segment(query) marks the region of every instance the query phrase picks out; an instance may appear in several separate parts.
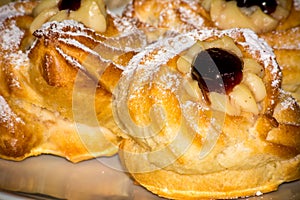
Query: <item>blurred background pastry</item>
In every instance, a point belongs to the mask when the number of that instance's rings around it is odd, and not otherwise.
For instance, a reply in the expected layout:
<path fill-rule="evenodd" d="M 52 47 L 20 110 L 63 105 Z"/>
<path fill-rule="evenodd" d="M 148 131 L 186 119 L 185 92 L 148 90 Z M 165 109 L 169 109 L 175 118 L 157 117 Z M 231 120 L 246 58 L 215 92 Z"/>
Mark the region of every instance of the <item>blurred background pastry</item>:
<path fill-rule="evenodd" d="M 293 20 L 297 21 L 297 19 L 290 19 L 289 17 L 292 9 L 294 9 L 293 0 L 282 0 L 256 1 L 224 0 L 200 0 L 199 2 L 205 9 L 209 14 L 211 19 L 216 27 L 220 29 L 237 28 L 235 27 L 245 28 L 249 28 L 253 30 L 257 33 L 269 32 L 278 28 L 288 21 Z M 290 28 L 289 26 L 284 29 Z"/>
<path fill-rule="evenodd" d="M 261 37 L 265 39 L 273 48 L 276 55 L 276 58 L 282 70 L 283 75 L 283 79 L 282 86 L 285 90 L 291 92 L 293 96 L 297 99 L 298 103 L 300 103 L 300 57 L 300 26 L 299 26 L 285 30 L 281 30 L 273 31 L 269 33 L 262 34 Z"/>
<path fill-rule="evenodd" d="M 150 42 L 156 40 L 161 37 L 163 37 L 170 31 L 183 32 L 188 31 L 199 28 L 207 28 L 212 26 L 212 24 L 207 13 L 204 8 L 199 5 L 197 1 L 193 1 L 177 0 L 173 1 L 165 0 L 157 1 L 159 0 L 132 0 L 124 9 L 123 16 L 134 20 L 138 27 L 146 32 Z"/>

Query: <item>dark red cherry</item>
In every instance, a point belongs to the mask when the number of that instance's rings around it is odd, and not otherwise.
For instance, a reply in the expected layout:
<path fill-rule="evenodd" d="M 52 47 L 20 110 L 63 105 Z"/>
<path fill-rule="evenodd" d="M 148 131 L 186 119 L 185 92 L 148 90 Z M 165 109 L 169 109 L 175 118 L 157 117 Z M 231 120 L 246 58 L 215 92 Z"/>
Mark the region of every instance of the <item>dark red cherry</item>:
<path fill-rule="evenodd" d="M 260 8 L 263 12 L 267 14 L 271 14 L 271 13 L 275 12 L 277 5 L 277 1 L 275 0 L 234 0 L 237 2 L 237 6 L 240 7 L 250 7 L 255 5 L 260 7 Z M 232 1 L 230 0 L 225 0 L 228 1 Z"/>
<path fill-rule="evenodd" d="M 242 75 L 243 64 L 242 60 L 236 55 L 226 50 L 218 48 L 211 48 L 200 52 L 194 59 L 192 65 L 192 78 L 198 81 L 198 84 L 204 94 L 210 92 L 216 92 L 224 94 L 227 94 L 232 91 L 233 87 L 240 83 L 242 79 L 243 73 Z"/>
<path fill-rule="evenodd" d="M 60 0 L 58 4 L 59 11 L 60 10 L 70 10 L 75 11 L 79 9 L 81 4 L 81 0 Z"/>

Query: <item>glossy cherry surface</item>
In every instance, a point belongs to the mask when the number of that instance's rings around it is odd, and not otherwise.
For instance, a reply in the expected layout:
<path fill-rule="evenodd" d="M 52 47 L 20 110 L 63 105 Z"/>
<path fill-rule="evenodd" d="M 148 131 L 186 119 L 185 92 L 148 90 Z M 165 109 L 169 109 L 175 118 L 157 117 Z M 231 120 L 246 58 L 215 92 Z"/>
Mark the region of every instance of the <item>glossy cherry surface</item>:
<path fill-rule="evenodd" d="M 242 72 L 243 66 L 243 62 L 239 57 L 232 53 L 226 50 L 218 48 L 211 48 L 200 52 L 194 59 L 192 66 L 192 78 L 198 81 L 199 86 L 204 93 L 210 92 L 227 93 L 227 94 L 232 91 L 233 87 L 241 82 L 243 76 Z"/>
<path fill-rule="evenodd" d="M 59 11 L 60 10 L 70 10 L 75 11 L 79 9 L 81 4 L 81 0 L 60 0 L 58 4 Z"/>
<path fill-rule="evenodd" d="M 254 5 L 259 6 L 262 11 L 267 14 L 271 14 L 271 13 L 275 12 L 277 5 L 277 1 L 275 0 L 234 0 L 237 2 L 237 6 L 240 7 L 247 7 L 256 6 Z M 230 0 L 225 0 L 228 1 L 232 1 Z"/>

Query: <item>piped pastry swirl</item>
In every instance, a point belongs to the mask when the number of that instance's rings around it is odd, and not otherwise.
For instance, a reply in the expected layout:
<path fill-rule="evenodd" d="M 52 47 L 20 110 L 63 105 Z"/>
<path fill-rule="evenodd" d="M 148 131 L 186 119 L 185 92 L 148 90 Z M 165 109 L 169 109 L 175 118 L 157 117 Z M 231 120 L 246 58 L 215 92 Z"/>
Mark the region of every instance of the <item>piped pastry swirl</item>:
<path fill-rule="evenodd" d="M 130 61 L 129 66 L 123 73 L 119 83 L 114 92 L 115 97 L 113 106 L 115 118 L 122 129 L 130 137 L 121 143 L 120 157 L 125 166 L 136 181 L 151 191 L 164 197 L 177 199 L 184 198 L 233 198 L 244 196 L 255 195 L 259 191 L 264 193 L 274 190 L 282 182 L 298 179 L 300 175 L 297 169 L 300 163 L 299 148 L 300 121 L 296 116 L 300 114 L 299 105 L 290 96 L 280 89 L 281 79 L 281 73 L 271 49 L 266 43 L 259 39 L 255 33 L 249 30 L 236 29 L 223 31 L 210 30 L 206 31 L 196 31 L 171 37 L 149 46 L 146 50 L 138 54 Z M 220 53 L 226 51 L 226 58 L 235 59 L 232 64 L 242 64 L 237 69 L 242 71 L 242 78 L 229 87 L 225 86 L 226 78 L 222 72 L 215 74 L 216 82 L 223 83 L 210 86 L 207 77 L 207 71 L 201 72 L 197 69 L 198 77 L 193 77 L 193 71 L 200 53 L 206 53 L 215 50 Z M 289 143 L 279 134 L 286 134 L 287 128 L 294 133 Z M 211 65 L 209 61 L 202 60 L 197 68 L 207 68 Z M 291 117 L 284 117 L 283 113 L 290 113 Z M 207 85 L 203 87 L 203 82 L 198 80 L 202 78 Z M 217 56 L 213 56 L 209 57 L 215 61 Z"/>

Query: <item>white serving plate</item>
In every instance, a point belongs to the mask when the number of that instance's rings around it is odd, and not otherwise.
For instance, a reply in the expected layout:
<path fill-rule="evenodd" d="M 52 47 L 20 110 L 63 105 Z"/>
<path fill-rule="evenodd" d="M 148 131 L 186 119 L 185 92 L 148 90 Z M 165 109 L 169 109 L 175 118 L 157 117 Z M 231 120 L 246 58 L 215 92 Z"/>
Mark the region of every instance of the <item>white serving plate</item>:
<path fill-rule="evenodd" d="M 10 200 L 33 199 L 54 199 L 52 197 L 59 199 L 73 199 L 71 200 L 82 199 L 86 200 L 93 199 L 128 199 L 145 200 L 149 199 L 160 200 L 164 198 L 160 198 L 141 187 L 136 185 L 122 169 L 117 156 L 109 158 L 104 158 L 89 160 L 74 164 L 62 158 L 49 155 L 41 155 L 43 156 L 33 157 L 20 162 L 9 161 L 0 159 L 0 188 L 5 191 L 0 192 L 0 199 Z M 245 198 L 248 200 L 300 200 L 300 181 L 287 183 L 280 186 L 278 191 L 251 198 Z"/>

